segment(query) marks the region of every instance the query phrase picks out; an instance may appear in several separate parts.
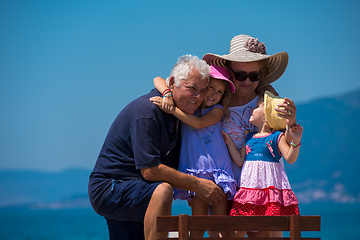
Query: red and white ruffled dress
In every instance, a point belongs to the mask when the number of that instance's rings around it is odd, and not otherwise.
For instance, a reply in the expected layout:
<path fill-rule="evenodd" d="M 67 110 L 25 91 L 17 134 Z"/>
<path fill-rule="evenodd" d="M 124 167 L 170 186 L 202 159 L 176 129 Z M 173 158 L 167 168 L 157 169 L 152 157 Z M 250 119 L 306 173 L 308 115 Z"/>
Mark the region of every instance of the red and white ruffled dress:
<path fill-rule="evenodd" d="M 250 132 L 246 138 L 246 158 L 242 168 L 240 184 L 240 188 L 233 198 L 233 204 L 230 215 L 299 215 L 298 200 L 292 190 L 283 166 L 279 161 L 281 157 L 278 147 L 278 143 L 283 133 L 279 131 L 275 131 L 265 136 L 257 137 L 253 135 L 257 132 Z"/>

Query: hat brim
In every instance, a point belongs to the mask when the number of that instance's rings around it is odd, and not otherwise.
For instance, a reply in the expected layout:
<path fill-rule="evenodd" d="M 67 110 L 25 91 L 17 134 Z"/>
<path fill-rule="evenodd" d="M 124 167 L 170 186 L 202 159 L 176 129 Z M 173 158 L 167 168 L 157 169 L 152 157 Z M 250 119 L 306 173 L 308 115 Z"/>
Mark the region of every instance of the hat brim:
<path fill-rule="evenodd" d="M 274 82 L 282 76 L 286 69 L 288 64 L 289 57 L 287 52 L 281 52 L 271 55 L 267 55 L 248 51 L 239 52 L 224 55 L 220 55 L 209 53 L 205 54 L 202 59 L 206 61 L 210 65 L 215 65 L 225 67 L 226 61 L 241 62 L 253 62 L 262 60 L 266 59 L 269 63 L 269 73 L 259 82 L 258 89 L 268 85 Z"/>
<path fill-rule="evenodd" d="M 284 100 L 283 98 L 276 96 L 269 91 L 265 91 L 264 98 L 264 111 L 266 120 L 270 127 L 275 130 L 282 130 L 286 128 L 286 119 L 279 116 L 278 115 L 276 110 L 274 109 L 276 108 L 278 104 L 282 104 Z"/>

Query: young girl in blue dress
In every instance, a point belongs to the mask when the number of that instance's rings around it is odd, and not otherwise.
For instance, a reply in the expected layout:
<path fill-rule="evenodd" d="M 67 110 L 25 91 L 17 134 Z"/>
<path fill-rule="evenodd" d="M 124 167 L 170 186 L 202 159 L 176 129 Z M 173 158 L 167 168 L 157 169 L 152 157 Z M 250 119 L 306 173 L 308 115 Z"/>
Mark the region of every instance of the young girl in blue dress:
<path fill-rule="evenodd" d="M 244 145 L 240 152 L 236 147 L 235 144 L 227 134 L 223 133 L 225 141 L 228 147 L 232 160 L 242 169 L 240 181 L 240 187 L 233 200 L 233 204 L 230 215 L 299 215 L 298 200 L 292 190 L 285 171 L 282 165 L 279 161 L 282 156 L 290 164 L 294 163 L 298 157 L 303 129 L 300 125 L 296 125 L 287 130 L 292 137 L 292 141 L 290 145 L 286 142 L 283 131 L 275 131 L 286 127 L 286 120 L 278 117 L 274 110 L 277 106 L 277 100 L 284 102 L 281 98 L 275 96 L 266 90 L 264 97 L 265 101 L 259 100 L 257 107 L 254 109 L 250 118 L 250 122 L 257 127 L 257 132 L 250 132 L 246 137 Z M 272 232 L 259 232 L 259 236 L 271 236 Z"/>
<path fill-rule="evenodd" d="M 163 98 L 158 97 L 149 99 L 165 111 L 173 114 L 182 121 L 181 132 L 181 150 L 179 162 L 179 171 L 202 178 L 211 180 L 221 187 L 226 195 L 228 200 L 231 200 L 236 192 L 236 183 L 232 171 L 232 164 L 230 156 L 221 133 L 221 121 L 224 115 L 229 118 L 228 105 L 230 94 L 234 94 L 235 86 L 231 81 L 227 71 L 224 67 L 214 66 L 210 66 L 210 79 L 207 91 L 204 95 L 202 107 L 194 115 L 188 114 L 173 106 L 171 99 L 171 92 L 167 87 L 164 79 L 158 77 L 154 79 L 154 85 L 162 94 Z M 209 205 L 193 192 L 178 189 L 174 189 L 174 199 L 191 200 L 192 215 L 207 215 Z M 213 215 L 224 215 L 228 214 L 228 201 L 223 201 L 218 204 L 213 206 Z M 202 233 L 196 233 L 191 236 L 202 235 Z M 164 104 L 165 101 L 171 104 Z"/>

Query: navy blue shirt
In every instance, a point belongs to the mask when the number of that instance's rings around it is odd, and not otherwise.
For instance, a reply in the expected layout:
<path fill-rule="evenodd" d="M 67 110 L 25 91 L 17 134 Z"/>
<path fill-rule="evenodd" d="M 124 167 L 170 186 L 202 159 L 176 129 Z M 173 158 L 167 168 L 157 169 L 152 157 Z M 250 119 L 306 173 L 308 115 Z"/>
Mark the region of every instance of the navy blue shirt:
<path fill-rule="evenodd" d="M 153 167 L 162 164 L 175 168 L 178 166 L 179 144 L 178 119 L 171 114 L 166 114 L 148 99 L 153 96 L 160 96 L 160 94 L 155 88 L 149 93 L 138 98 L 131 102 L 121 111 L 112 124 L 106 138 L 93 171 L 92 175 L 96 175 L 117 180 L 122 180 L 142 177 L 139 169 Z"/>
<path fill-rule="evenodd" d="M 167 114 L 161 110 L 148 99 L 151 97 L 161 95 L 156 89 L 152 89 L 149 93 L 138 98 L 131 102 L 121 111 L 112 124 L 107 135 L 89 180 L 88 191 L 90 201 L 95 211 L 99 213 L 100 206 L 107 201 L 111 193 L 114 181 L 121 180 L 127 180 L 143 178 L 141 174 L 141 169 L 157 166 L 163 164 L 178 169 L 180 146 L 179 120 L 171 114 Z"/>

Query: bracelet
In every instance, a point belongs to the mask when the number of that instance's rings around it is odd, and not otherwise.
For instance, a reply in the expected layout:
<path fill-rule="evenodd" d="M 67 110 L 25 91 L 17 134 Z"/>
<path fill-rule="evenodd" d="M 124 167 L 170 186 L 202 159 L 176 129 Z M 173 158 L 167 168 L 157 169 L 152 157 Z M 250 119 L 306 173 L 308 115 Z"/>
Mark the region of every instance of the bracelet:
<path fill-rule="evenodd" d="M 292 142 L 290 142 L 290 145 L 294 148 L 300 147 L 301 146 L 301 142 L 298 144 L 296 144 Z"/>
<path fill-rule="evenodd" d="M 169 98 L 173 96 L 171 92 L 170 94 L 166 95 L 163 95 L 162 98 L 166 98 L 164 97 Z"/>
<path fill-rule="evenodd" d="M 163 97 L 165 93 L 170 92 L 172 91 L 168 88 L 169 89 L 166 89 L 162 92 L 161 97 Z"/>

